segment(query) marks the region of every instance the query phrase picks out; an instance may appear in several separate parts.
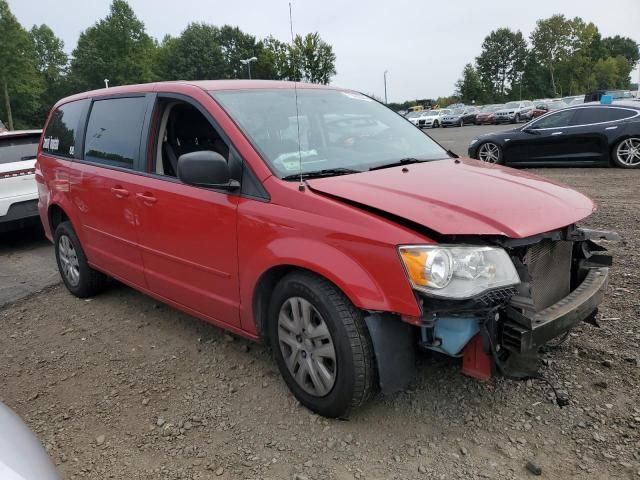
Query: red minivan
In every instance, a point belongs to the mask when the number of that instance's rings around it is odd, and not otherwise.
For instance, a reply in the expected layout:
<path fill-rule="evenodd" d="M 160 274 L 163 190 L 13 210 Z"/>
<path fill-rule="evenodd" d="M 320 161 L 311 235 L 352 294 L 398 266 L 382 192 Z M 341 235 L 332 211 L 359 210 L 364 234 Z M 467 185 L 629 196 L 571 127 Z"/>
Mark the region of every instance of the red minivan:
<path fill-rule="evenodd" d="M 65 284 L 72 294 L 85 298 L 102 290 L 108 276 L 199 318 L 243 336 L 269 344 L 286 383 L 299 401 L 322 416 L 344 416 L 379 390 L 391 392 L 406 388 L 414 376 L 416 346 L 461 358 L 463 373 L 487 379 L 493 371 L 512 377 L 535 376 L 537 349 L 582 321 L 592 321 L 606 289 L 611 258 L 592 240 L 616 238 L 614 234 L 577 228 L 574 224 L 594 211 L 592 200 L 564 186 L 520 171 L 456 157 L 402 117 L 361 93 L 324 86 L 267 81 L 183 81 L 118 87 L 84 93 L 60 100 L 51 111 L 40 142 L 36 171 L 39 193 L 39 212 Z"/>

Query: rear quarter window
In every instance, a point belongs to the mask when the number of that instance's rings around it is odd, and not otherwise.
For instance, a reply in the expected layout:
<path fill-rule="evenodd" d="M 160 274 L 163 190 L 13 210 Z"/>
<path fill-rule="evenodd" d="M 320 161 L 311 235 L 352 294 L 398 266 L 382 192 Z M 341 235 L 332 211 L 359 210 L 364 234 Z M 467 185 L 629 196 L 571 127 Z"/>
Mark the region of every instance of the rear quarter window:
<path fill-rule="evenodd" d="M 93 103 L 89 117 L 85 138 L 84 160 L 101 164 L 132 169 L 139 155 L 141 137 L 147 101 L 145 97 L 137 97 L 117 98 L 98 100 Z"/>
<path fill-rule="evenodd" d="M 32 135 L 9 138 L 2 138 L 0 135 L 0 164 L 10 163 L 35 159 L 40 135 L 36 134 Z"/>
<path fill-rule="evenodd" d="M 80 122 L 83 116 L 87 102 L 86 100 L 81 100 L 68 103 L 60 106 L 53 113 L 47 125 L 43 139 L 43 144 L 42 148 L 45 153 L 67 158 L 74 158 L 75 156 L 77 134 L 80 128 Z"/>
<path fill-rule="evenodd" d="M 592 107 L 590 108 L 582 108 L 578 110 L 572 123 L 575 125 L 583 125 L 622 120 L 636 116 L 638 112 L 633 110 L 611 107 Z"/>

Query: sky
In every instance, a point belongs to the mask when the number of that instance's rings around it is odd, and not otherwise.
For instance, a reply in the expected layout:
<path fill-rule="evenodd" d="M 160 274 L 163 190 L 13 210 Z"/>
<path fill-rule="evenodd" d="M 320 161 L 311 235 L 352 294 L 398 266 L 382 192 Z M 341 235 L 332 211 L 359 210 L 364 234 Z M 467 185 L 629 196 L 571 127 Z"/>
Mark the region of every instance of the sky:
<path fill-rule="evenodd" d="M 451 95 L 465 65 L 479 55 L 483 38 L 494 29 L 505 26 L 521 31 L 528 38 L 538 19 L 561 13 L 568 17 L 579 16 L 596 24 L 603 36 L 626 35 L 640 43 L 640 0 L 412 0 L 293 0 L 293 30 L 298 35 L 316 31 L 335 49 L 337 74 L 332 80 L 332 84 L 384 98 L 384 71 L 387 70 L 387 94 L 390 102 Z M 290 39 L 288 0 L 127 0 L 137 15 L 145 24 L 148 34 L 160 40 L 166 34 L 177 36 L 191 22 L 204 22 L 218 25 L 231 24 L 259 38 L 272 35 L 285 42 Z M 63 41 L 68 52 L 72 51 L 81 32 L 108 13 L 110 0 L 8 0 L 11 10 L 26 28 L 43 23 L 48 24 Z"/>

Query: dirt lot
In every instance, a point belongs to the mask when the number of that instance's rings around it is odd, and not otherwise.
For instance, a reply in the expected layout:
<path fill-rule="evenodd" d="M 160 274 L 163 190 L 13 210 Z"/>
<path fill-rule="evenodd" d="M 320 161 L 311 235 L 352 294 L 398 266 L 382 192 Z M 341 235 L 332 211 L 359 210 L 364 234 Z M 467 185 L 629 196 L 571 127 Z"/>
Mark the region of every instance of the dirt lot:
<path fill-rule="evenodd" d="M 380 397 L 346 421 L 328 420 L 313 415 L 293 401 L 265 348 L 235 338 L 120 285 L 89 301 L 76 299 L 58 286 L 1 309 L 0 320 L 5 334 L 0 337 L 0 399 L 16 410 L 41 438 L 64 478 L 119 479 L 296 479 L 533 478 L 525 466 L 530 460 L 542 469 L 542 478 L 640 478 L 640 330 L 636 324 L 640 313 L 640 172 L 602 169 L 542 170 L 536 172 L 563 181 L 596 198 L 601 209 L 584 225 L 618 230 L 625 240 L 610 247 L 617 260 L 611 279 L 610 292 L 600 313 L 601 329 L 585 325 L 575 331 L 568 342 L 544 355 L 544 375 L 570 393 L 571 404 L 562 410 L 552 402 L 549 387 L 539 382 L 518 382 L 496 379 L 484 385 L 459 375 L 459 361 L 433 356 L 423 356 L 417 389 L 391 397 Z"/>

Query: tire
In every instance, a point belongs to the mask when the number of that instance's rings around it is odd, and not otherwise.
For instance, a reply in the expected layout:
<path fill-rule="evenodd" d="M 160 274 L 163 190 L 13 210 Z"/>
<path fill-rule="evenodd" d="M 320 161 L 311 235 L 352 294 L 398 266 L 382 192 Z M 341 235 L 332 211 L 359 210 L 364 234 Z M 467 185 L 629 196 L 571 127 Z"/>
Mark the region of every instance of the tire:
<path fill-rule="evenodd" d="M 492 142 L 484 142 L 478 146 L 477 151 L 477 159 L 485 163 L 500 164 L 504 164 L 504 159 L 502 149 L 500 146 Z"/>
<path fill-rule="evenodd" d="M 54 248 L 56 260 L 61 277 L 67 289 L 74 295 L 80 298 L 86 298 L 94 295 L 103 290 L 107 282 L 107 276 L 91 268 L 77 236 L 70 222 L 64 220 L 57 227 L 54 233 Z"/>
<path fill-rule="evenodd" d="M 520 115 L 521 114 L 517 113 L 516 114 L 513 121 L 511 122 L 515 124 L 520 123 Z"/>
<path fill-rule="evenodd" d="M 368 401 L 377 391 L 377 374 L 371 340 L 361 313 L 333 284 L 313 274 L 305 272 L 294 272 L 284 277 L 277 285 L 272 294 L 269 310 L 268 334 L 274 357 L 286 384 L 297 399 L 310 410 L 326 417 L 345 417 L 354 409 Z M 307 322 L 303 322 L 305 308 L 308 313 Z M 311 335 L 312 330 L 316 332 L 316 341 Z M 322 367 L 328 374 L 321 377 Z M 294 308 L 299 312 L 297 323 Z M 314 381 L 312 369 L 318 382 Z M 317 355 L 321 349 L 324 354 Z"/>
<path fill-rule="evenodd" d="M 616 143 L 612 150 L 612 159 L 615 166 L 628 169 L 636 168 L 640 168 L 640 137 L 636 136 L 623 139 Z"/>
<path fill-rule="evenodd" d="M 464 125 L 464 120 L 462 119 L 460 119 L 458 126 L 461 127 L 465 126 Z"/>
<path fill-rule="evenodd" d="M 436 119 L 432 124 L 432 128 L 439 128 L 440 125 L 438 121 Z"/>

